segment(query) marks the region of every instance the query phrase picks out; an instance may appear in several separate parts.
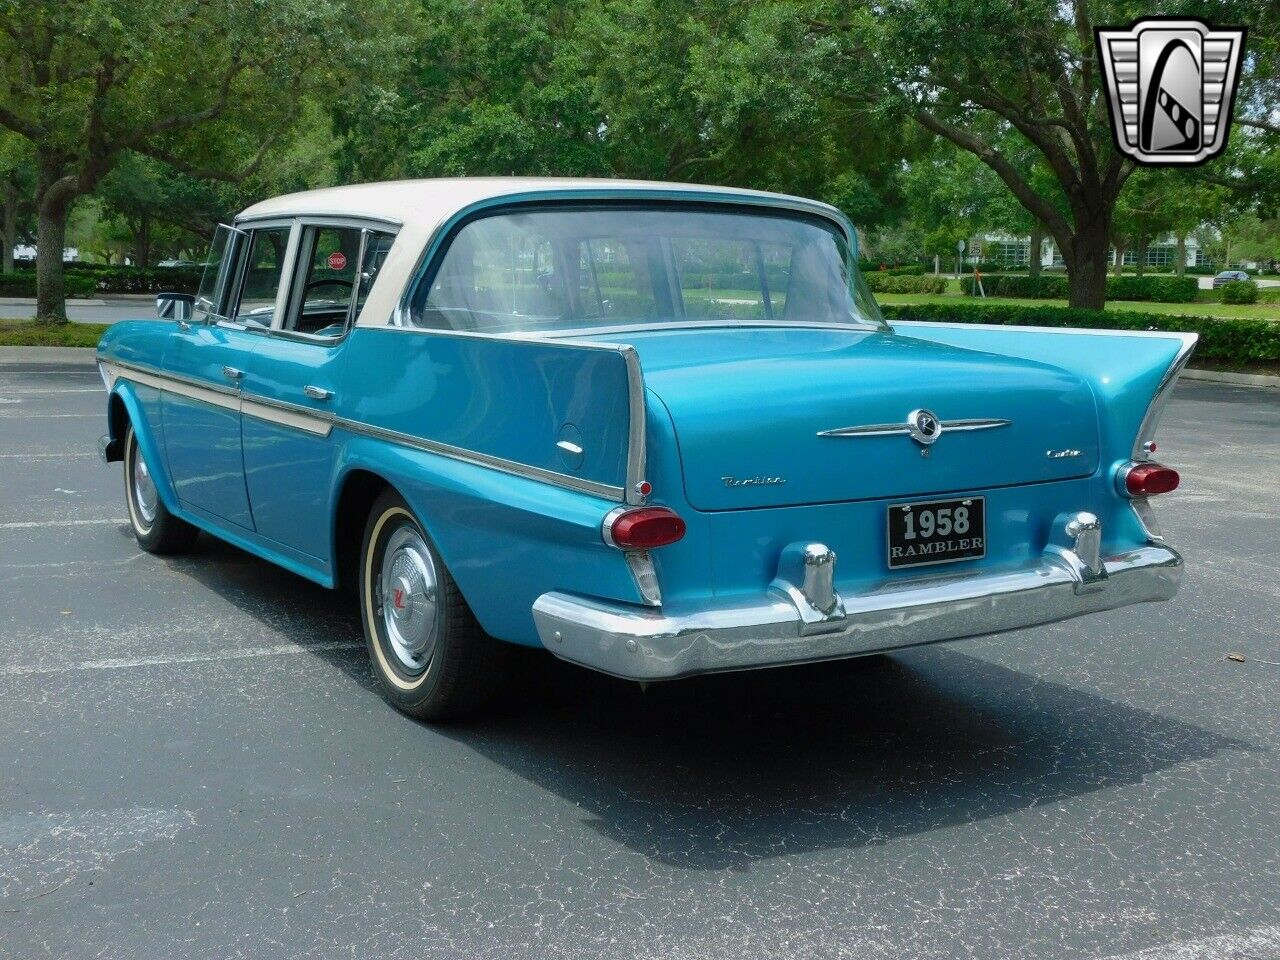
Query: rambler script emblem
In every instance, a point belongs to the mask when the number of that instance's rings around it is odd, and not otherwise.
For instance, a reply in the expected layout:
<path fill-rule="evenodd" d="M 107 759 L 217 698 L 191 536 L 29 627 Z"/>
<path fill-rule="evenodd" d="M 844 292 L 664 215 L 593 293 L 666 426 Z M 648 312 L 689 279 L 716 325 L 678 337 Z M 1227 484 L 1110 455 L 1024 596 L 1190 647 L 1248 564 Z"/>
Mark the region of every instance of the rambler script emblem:
<path fill-rule="evenodd" d="M 781 485 L 787 482 L 784 478 L 773 476 L 764 476 L 745 478 L 738 478 L 730 476 L 725 476 L 721 478 L 725 486 L 731 488 L 758 486 Z"/>

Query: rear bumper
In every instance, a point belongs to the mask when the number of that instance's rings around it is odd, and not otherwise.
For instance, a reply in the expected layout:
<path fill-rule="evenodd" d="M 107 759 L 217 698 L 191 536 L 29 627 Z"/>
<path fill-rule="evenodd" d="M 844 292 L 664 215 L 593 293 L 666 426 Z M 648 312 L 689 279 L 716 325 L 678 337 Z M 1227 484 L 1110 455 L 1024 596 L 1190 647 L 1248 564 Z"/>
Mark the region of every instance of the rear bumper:
<path fill-rule="evenodd" d="M 837 601 L 835 608 L 817 618 L 800 592 L 776 581 L 768 594 L 757 599 L 681 611 L 647 608 L 553 592 L 542 595 L 534 604 L 533 614 L 542 643 L 558 657 L 617 676 L 641 681 L 849 657 L 922 644 L 990 634 L 1049 623 L 1132 604 L 1169 599 L 1178 591 L 1183 563 L 1177 551 L 1153 544 L 1111 557 L 1083 557 L 1065 546 L 1049 546 L 1038 565 L 1028 569 L 977 576 L 939 577 L 896 583 L 881 590 Z"/>

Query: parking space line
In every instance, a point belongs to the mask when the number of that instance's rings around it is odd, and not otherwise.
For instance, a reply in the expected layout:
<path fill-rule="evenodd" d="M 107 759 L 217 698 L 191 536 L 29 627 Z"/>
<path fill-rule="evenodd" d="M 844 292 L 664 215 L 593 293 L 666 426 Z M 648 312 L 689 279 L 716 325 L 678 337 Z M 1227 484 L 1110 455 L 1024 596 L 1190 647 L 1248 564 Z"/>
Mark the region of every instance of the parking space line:
<path fill-rule="evenodd" d="M 37 395 L 50 395 L 88 393 L 97 393 L 105 395 L 105 391 L 100 387 L 64 388 L 12 388 L 0 385 L 0 394 L 20 396 Z"/>
<path fill-rule="evenodd" d="M 26 412 L 10 413 L 0 413 L 0 419 L 14 419 L 31 420 L 61 418 L 82 418 L 103 419 L 106 415 L 101 411 L 93 413 L 67 413 L 35 414 Z"/>
<path fill-rule="evenodd" d="M 92 519 L 73 519 L 51 520 L 20 521 L 0 522 L 0 530 L 7 529 L 24 529 L 48 527 L 60 527 L 102 525 L 120 525 L 126 522 L 123 518 L 96 518 Z"/>
<path fill-rule="evenodd" d="M 0 676 L 23 676 L 57 674 L 83 671 L 128 669 L 143 667 L 214 662 L 343 650 L 357 650 L 363 647 L 363 643 L 348 640 L 301 644 L 291 643 L 252 648 L 229 649 L 212 653 L 180 656 L 107 659 L 44 665 L 16 665 L 0 666 Z"/>
<path fill-rule="evenodd" d="M 0 459 L 27 460 L 56 460 L 74 458 L 83 458 L 98 457 L 98 454 L 89 452 L 75 452 L 62 454 L 48 453 L 6 454 L 0 454 Z"/>
<path fill-rule="evenodd" d="M 1121 955 L 1113 955 L 1103 960 L 1259 960 L 1263 957 L 1274 957 L 1280 954 L 1280 927 L 1268 926 L 1237 934 L 1214 936 L 1197 940 L 1176 942 Z"/>

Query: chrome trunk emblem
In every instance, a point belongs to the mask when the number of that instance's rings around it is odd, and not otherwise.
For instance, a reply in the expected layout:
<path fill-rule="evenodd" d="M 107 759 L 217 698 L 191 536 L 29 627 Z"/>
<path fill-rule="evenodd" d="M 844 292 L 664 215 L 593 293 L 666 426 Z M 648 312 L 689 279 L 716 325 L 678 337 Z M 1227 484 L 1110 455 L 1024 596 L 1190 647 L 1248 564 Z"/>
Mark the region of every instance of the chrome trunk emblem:
<path fill-rule="evenodd" d="M 998 428 L 1010 425 L 1012 420 L 1000 418 L 979 418 L 948 420 L 941 420 L 932 411 L 922 408 L 911 411 L 904 423 L 896 424 L 891 423 L 851 426 L 820 431 L 816 436 L 830 438 L 868 437 L 906 434 L 924 447 L 928 447 L 938 440 L 944 432 L 963 432 Z"/>
<path fill-rule="evenodd" d="M 918 409 L 911 412 L 907 418 L 907 426 L 912 439 L 925 446 L 932 444 L 941 436 L 943 428 L 941 422 L 935 414 L 926 409 Z"/>

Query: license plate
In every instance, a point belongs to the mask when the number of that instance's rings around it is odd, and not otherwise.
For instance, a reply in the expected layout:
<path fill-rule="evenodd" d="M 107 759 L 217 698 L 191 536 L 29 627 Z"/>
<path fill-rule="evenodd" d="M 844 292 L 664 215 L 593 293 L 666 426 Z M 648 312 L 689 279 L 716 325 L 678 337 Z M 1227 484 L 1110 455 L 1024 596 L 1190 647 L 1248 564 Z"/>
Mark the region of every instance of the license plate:
<path fill-rule="evenodd" d="M 893 505 L 888 508 L 888 566 L 892 569 L 945 563 L 984 557 L 986 552 L 985 527 L 985 500 L 981 496 L 969 498 Z"/>

